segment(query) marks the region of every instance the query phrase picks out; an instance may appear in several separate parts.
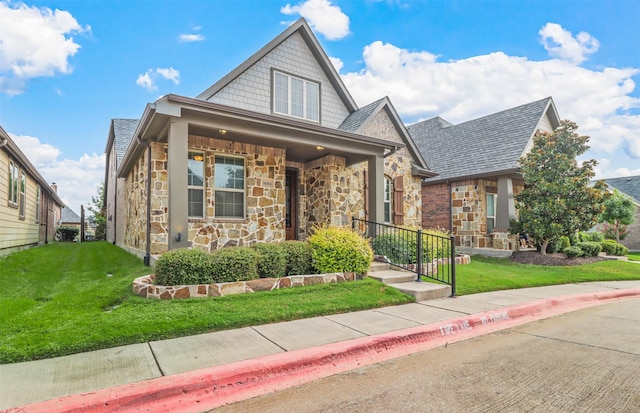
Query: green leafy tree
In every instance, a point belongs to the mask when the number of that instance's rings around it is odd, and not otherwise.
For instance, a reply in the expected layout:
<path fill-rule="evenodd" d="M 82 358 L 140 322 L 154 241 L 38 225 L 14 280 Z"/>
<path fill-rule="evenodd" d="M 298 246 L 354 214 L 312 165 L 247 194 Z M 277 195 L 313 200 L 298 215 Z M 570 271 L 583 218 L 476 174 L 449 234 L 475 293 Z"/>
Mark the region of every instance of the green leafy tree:
<path fill-rule="evenodd" d="M 616 242 L 619 243 L 621 238 L 620 236 L 625 226 L 630 224 L 634 221 L 633 217 L 636 207 L 631 199 L 618 191 L 619 190 L 614 190 L 613 194 L 606 199 L 604 203 L 604 211 L 599 218 L 599 222 L 606 222 L 612 225 L 615 236 Z"/>
<path fill-rule="evenodd" d="M 512 220 L 509 231 L 513 233 L 527 233 L 541 244 L 541 253 L 546 254 L 547 246 L 564 235 L 568 236 L 578 231 L 590 229 L 596 224 L 598 217 L 603 212 L 604 185 L 601 181 L 594 186 L 590 186 L 590 181 L 594 176 L 593 167 L 597 164 L 595 160 L 584 161 L 579 165 L 576 158 L 588 150 L 589 137 L 576 134 L 577 125 L 565 119 L 553 134 L 539 132 L 535 135 L 533 149 L 519 160 L 525 187 L 521 193 L 516 196 L 518 215 L 518 220 Z"/>
<path fill-rule="evenodd" d="M 106 239 L 106 209 L 104 203 L 104 194 L 105 186 L 103 181 L 97 188 L 98 192 L 98 196 L 92 196 L 92 205 L 87 208 L 93 215 L 92 221 L 96 224 L 95 239 Z"/>

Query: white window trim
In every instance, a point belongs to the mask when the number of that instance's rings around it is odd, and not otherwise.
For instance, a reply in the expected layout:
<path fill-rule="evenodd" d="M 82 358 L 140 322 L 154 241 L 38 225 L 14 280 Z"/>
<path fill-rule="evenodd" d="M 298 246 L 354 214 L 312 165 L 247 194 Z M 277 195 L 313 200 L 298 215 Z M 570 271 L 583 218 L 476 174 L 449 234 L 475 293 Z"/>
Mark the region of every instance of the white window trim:
<path fill-rule="evenodd" d="M 41 206 L 41 186 L 38 184 L 36 187 L 36 217 L 35 222 L 38 223 L 40 222 L 40 217 L 42 209 Z"/>
<path fill-rule="evenodd" d="M 247 165 L 246 158 L 242 156 L 236 156 L 223 153 L 219 153 L 214 155 L 213 168 L 214 172 L 213 187 L 214 190 L 213 197 L 215 203 L 215 197 L 216 191 L 242 193 L 243 195 L 243 212 L 242 217 L 234 216 L 220 216 L 216 215 L 215 208 L 215 204 L 213 209 L 214 218 L 219 219 L 240 220 L 244 220 L 246 216 L 247 200 Z M 216 187 L 215 182 L 215 158 L 229 158 L 240 159 L 243 161 L 244 185 L 242 189 L 230 188 L 220 188 Z"/>
<path fill-rule="evenodd" d="M 318 123 L 320 122 L 320 83 L 285 73 L 274 69 L 272 77 L 272 103 L 273 113 L 292 117 Z M 276 111 L 276 75 L 286 76 L 287 80 L 287 113 Z M 291 80 L 293 79 L 300 80 L 303 85 L 303 91 L 302 95 L 303 101 L 303 116 L 299 116 L 292 114 L 292 94 Z M 309 106 L 307 100 L 307 90 L 308 84 L 313 84 L 317 86 L 318 94 L 316 103 L 317 107 L 317 119 L 313 119 L 308 117 L 309 116 L 308 112 Z"/>
<path fill-rule="evenodd" d="M 388 217 L 384 216 L 384 223 L 388 224 L 393 222 L 393 212 L 394 214 L 393 205 L 393 199 L 394 195 L 393 180 L 390 176 L 384 175 L 383 184 L 383 205 L 389 204 L 389 212 Z"/>
<path fill-rule="evenodd" d="M 9 162 L 8 190 L 8 205 L 17 208 L 19 199 L 18 197 L 19 189 L 19 170 L 18 166 L 16 162 L 10 159 Z M 16 182 L 16 185 L 13 183 Z"/>
<path fill-rule="evenodd" d="M 497 194 L 491 193 L 487 193 L 487 198 L 492 196 L 493 200 L 493 208 L 492 215 L 489 214 L 488 201 L 486 210 L 487 212 L 486 216 L 487 222 L 489 219 L 493 219 L 493 223 L 494 223 L 493 227 L 495 228 L 496 219 L 497 205 Z M 489 232 L 489 230 L 487 227 L 487 233 L 492 233 L 493 231 Z"/>
<path fill-rule="evenodd" d="M 19 218 L 24 221 L 26 213 L 26 201 L 27 183 L 27 179 L 25 171 L 21 169 L 20 174 L 20 179 L 18 184 L 19 188 L 18 192 L 19 194 Z"/>
<path fill-rule="evenodd" d="M 193 185 L 189 185 L 187 181 L 188 192 L 191 190 L 195 190 L 202 189 L 202 197 L 203 201 L 202 210 L 200 215 L 189 215 L 190 218 L 204 218 L 206 214 L 206 178 L 205 180 L 206 173 L 205 156 L 204 152 L 199 151 L 195 151 L 189 150 L 188 153 L 188 157 L 190 154 L 202 156 L 202 181 L 203 181 L 201 186 Z"/>

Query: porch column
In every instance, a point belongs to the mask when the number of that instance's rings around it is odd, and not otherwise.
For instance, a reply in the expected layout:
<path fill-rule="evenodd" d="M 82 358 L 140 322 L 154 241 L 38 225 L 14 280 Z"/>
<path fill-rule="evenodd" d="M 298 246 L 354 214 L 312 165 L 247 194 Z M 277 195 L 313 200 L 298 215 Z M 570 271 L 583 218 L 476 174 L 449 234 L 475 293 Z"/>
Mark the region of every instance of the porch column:
<path fill-rule="evenodd" d="M 516 219 L 515 208 L 515 204 L 512 179 L 505 177 L 498 178 L 497 194 L 496 219 L 495 228 L 502 229 L 507 229 L 509 226 L 509 219 Z"/>
<path fill-rule="evenodd" d="M 368 173 L 369 207 L 369 220 L 379 223 L 384 223 L 384 190 L 383 186 L 384 178 L 384 158 L 381 154 L 377 156 L 371 156 L 367 158 Z"/>
<path fill-rule="evenodd" d="M 168 213 L 168 221 L 169 225 L 168 234 L 168 246 L 169 250 L 188 247 L 188 211 L 187 207 L 188 199 L 187 180 L 188 163 L 188 126 L 187 122 L 181 119 L 173 119 L 170 124 L 168 135 L 168 196 L 169 200 Z"/>

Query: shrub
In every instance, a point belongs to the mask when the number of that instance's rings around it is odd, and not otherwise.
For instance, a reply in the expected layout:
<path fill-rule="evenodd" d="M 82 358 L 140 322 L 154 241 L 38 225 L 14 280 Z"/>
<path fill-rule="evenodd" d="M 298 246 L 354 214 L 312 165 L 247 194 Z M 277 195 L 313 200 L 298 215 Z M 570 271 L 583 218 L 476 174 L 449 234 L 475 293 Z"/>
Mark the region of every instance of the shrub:
<path fill-rule="evenodd" d="M 603 234 L 606 239 L 616 240 L 616 235 L 615 226 L 605 222 L 602 227 Z M 630 232 L 625 224 L 620 224 L 618 230 L 618 236 L 620 240 L 624 240 Z"/>
<path fill-rule="evenodd" d="M 312 251 L 309 244 L 301 241 L 286 241 L 280 244 L 286 256 L 286 262 L 285 275 L 304 275 L 313 273 L 312 258 Z"/>
<path fill-rule="evenodd" d="M 604 236 L 601 232 L 591 231 L 582 231 L 578 233 L 579 242 L 596 242 L 598 243 L 603 241 L 604 240 Z"/>
<path fill-rule="evenodd" d="M 258 271 L 258 267 L 259 253 L 249 247 L 228 247 L 215 251 L 210 255 L 209 266 L 211 277 L 214 283 L 243 281 L 247 281 L 259 278 Z"/>
<path fill-rule="evenodd" d="M 613 240 L 606 240 L 600 243 L 602 250 L 608 255 L 619 256 L 624 256 L 628 254 L 628 249 L 623 245 L 618 243 Z"/>
<path fill-rule="evenodd" d="M 370 267 L 371 262 L 373 258 L 373 252 L 367 240 L 355 232 L 348 228 L 336 227 L 320 228 L 318 226 L 308 240 L 312 251 L 312 260 L 314 268 L 321 273 L 340 272 L 345 272 L 366 273 Z"/>
<path fill-rule="evenodd" d="M 569 237 L 565 236 L 561 236 L 558 242 L 558 251 L 563 251 L 563 253 L 565 249 L 571 246 L 571 243 Z"/>
<path fill-rule="evenodd" d="M 274 243 L 256 243 L 251 246 L 252 249 L 258 253 L 257 272 L 258 270 L 259 277 L 264 278 L 272 277 L 277 278 L 284 276 L 286 271 L 286 255 L 285 251 L 280 244 Z"/>
<path fill-rule="evenodd" d="M 581 257 L 584 253 L 582 249 L 580 247 L 576 246 L 570 246 L 563 249 L 563 251 L 564 255 L 568 258 L 574 258 Z"/>
<path fill-rule="evenodd" d="M 165 253 L 156 261 L 155 268 L 156 284 L 169 286 L 178 285 L 208 283 L 212 282 L 209 270 L 209 254 L 197 249 L 177 249 Z"/>
<path fill-rule="evenodd" d="M 573 246 L 577 246 L 577 243 L 580 242 L 579 238 L 577 233 L 572 233 L 574 234 L 569 235 L 570 245 Z"/>
<path fill-rule="evenodd" d="M 378 235 L 373 241 L 373 249 L 376 255 L 384 255 L 392 262 L 398 264 L 415 264 L 417 261 L 417 239 L 416 228 L 406 227 L 409 231 L 399 231 L 394 233 Z M 442 231 L 429 229 L 430 230 L 422 230 L 422 252 L 423 262 L 430 262 L 435 259 L 448 257 L 451 255 L 451 251 L 448 233 Z"/>
<path fill-rule="evenodd" d="M 580 242 L 577 246 L 581 248 L 583 251 L 585 256 L 598 256 L 598 255 L 602 250 L 600 243 L 596 242 Z"/>
<path fill-rule="evenodd" d="M 76 227 L 67 227 L 61 226 L 56 229 L 56 239 L 60 241 L 74 241 L 77 236 L 79 235 L 80 229 Z"/>

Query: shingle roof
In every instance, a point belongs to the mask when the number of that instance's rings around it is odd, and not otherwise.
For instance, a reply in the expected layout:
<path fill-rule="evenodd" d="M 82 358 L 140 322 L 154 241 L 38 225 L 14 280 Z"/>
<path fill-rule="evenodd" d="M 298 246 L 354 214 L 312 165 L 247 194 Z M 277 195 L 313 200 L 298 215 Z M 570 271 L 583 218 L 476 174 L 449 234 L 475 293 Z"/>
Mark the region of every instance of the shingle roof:
<path fill-rule="evenodd" d="M 62 210 L 61 213 L 61 222 L 66 223 L 76 223 L 80 224 L 81 220 L 79 216 L 72 210 L 68 207 L 65 206 Z"/>
<path fill-rule="evenodd" d="M 382 98 L 365 106 L 351 113 L 342 123 L 338 128 L 338 129 L 351 132 L 356 132 L 362 125 L 371 115 L 385 98 Z"/>
<path fill-rule="evenodd" d="M 441 118 L 434 118 L 409 126 L 408 130 L 432 171 L 436 172 L 440 175 L 426 181 L 435 181 L 487 174 L 514 169 L 527 144 L 535 132 L 539 121 L 548 109 L 552 99 L 549 97 L 544 99 L 459 124 L 453 125 Z"/>
<path fill-rule="evenodd" d="M 116 168 L 118 168 L 131 141 L 134 133 L 139 121 L 138 119 L 112 119 L 115 143 L 116 159 Z"/>
<path fill-rule="evenodd" d="M 611 187 L 617 189 L 621 192 L 633 198 L 637 204 L 640 204 L 640 175 L 635 176 L 631 176 L 625 177 L 605 179 L 606 183 Z"/>

